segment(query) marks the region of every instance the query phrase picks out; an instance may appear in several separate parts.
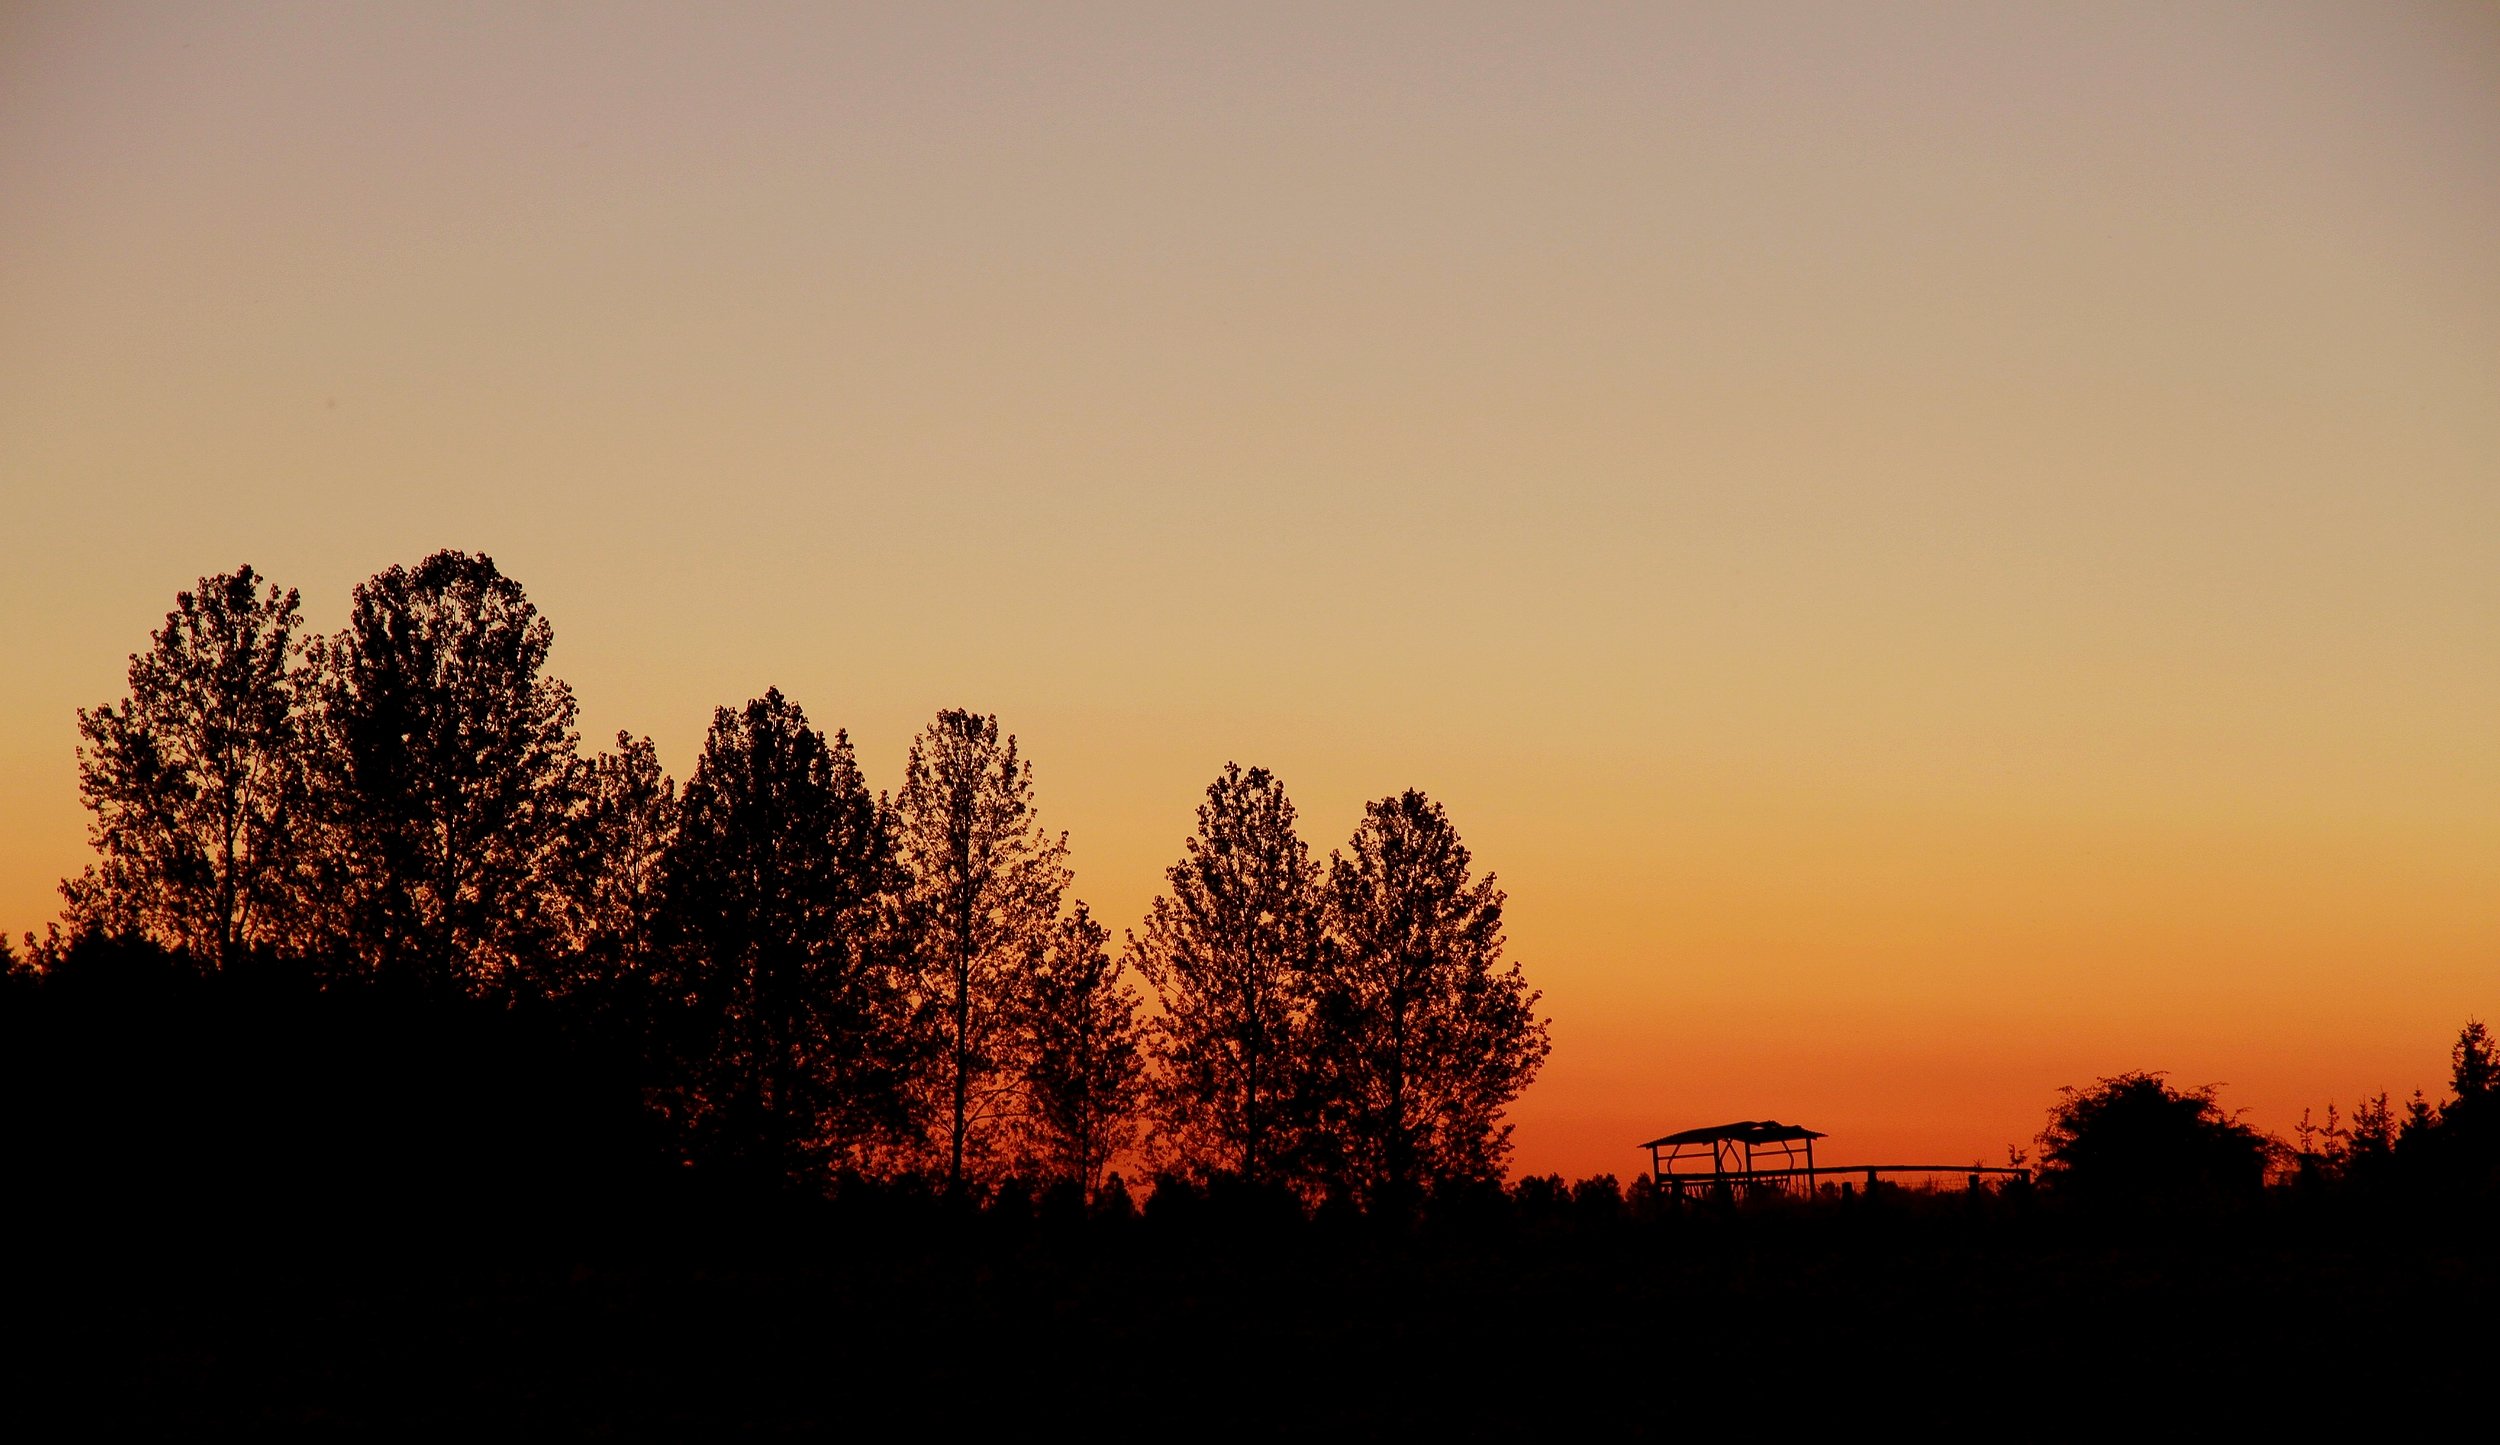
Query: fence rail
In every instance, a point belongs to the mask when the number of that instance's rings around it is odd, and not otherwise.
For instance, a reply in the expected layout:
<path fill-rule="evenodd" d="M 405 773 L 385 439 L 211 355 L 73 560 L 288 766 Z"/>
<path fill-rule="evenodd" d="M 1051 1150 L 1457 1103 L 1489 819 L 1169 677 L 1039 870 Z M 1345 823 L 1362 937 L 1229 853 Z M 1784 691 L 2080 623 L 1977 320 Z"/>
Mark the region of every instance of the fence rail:
<path fill-rule="evenodd" d="M 1879 1165 L 1803 1165 L 1791 1168 L 1769 1167 L 1735 1171 L 1656 1172 L 1653 1176 L 1656 1183 L 1681 1195 L 1688 1187 L 1742 1186 L 1757 1187 L 1802 1179 L 1810 1183 L 1814 1175 L 1861 1176 L 1870 1188 L 1884 1175 L 1917 1174 L 1963 1174 L 1975 1189 L 1983 1176 L 2007 1176 L 2028 1182 L 2032 1172 L 2029 1167 L 1928 1164 L 1883 1164 Z"/>

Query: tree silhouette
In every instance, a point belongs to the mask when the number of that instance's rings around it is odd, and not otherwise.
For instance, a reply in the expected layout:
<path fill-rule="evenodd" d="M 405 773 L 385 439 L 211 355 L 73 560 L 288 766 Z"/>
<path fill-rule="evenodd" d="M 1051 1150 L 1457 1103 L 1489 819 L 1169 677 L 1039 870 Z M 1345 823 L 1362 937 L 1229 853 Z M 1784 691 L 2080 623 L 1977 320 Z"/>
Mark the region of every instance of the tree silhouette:
<path fill-rule="evenodd" d="M 1492 876 L 1470 879 L 1471 857 L 1441 806 L 1416 790 L 1373 801 L 1345 853 L 1331 854 L 1326 895 L 1335 945 L 1315 981 L 1311 1062 L 1319 1111 L 1319 1164 L 1333 1184 L 1366 1204 L 1402 1207 L 1422 1188 L 1501 1177 L 1511 1128 L 1499 1121 L 1502 1110 L 1528 1086 L 1550 1048 L 1519 966 L 1503 963 L 1502 895 Z"/>
<path fill-rule="evenodd" d="M 2372 1183 L 2383 1177 L 2389 1166 L 2398 1132 L 2398 1116 L 2388 1093 L 2383 1090 L 2373 1096 L 2363 1096 L 2357 1104 L 2343 1139 L 2343 1167 L 2348 1178 Z"/>
<path fill-rule="evenodd" d="M 2451 1087 L 2458 1103 L 2479 1107 L 2486 1101 L 2500 1096 L 2500 1045 L 2495 1045 L 2485 1024 L 2478 1020 L 2470 1020 L 2461 1030 L 2451 1054 L 2452 1068 Z"/>
<path fill-rule="evenodd" d="M 2409 1146 L 2417 1148 L 2427 1143 L 2436 1132 L 2440 1121 L 2440 1112 L 2427 1098 L 2422 1090 L 2417 1087 L 2410 1096 L 2398 1129 L 2398 1143 L 2400 1147 Z"/>
<path fill-rule="evenodd" d="M 2438 1111 L 2436 1124 L 2429 1139 L 2437 1167 L 2450 1187 L 2486 1196 L 2500 1195 L 2500 1052 L 2484 1023 L 2473 1019 L 2463 1026 L 2451 1051 L 2453 1098 Z"/>
<path fill-rule="evenodd" d="M 1140 1001 L 1118 960 L 1106 949 L 1108 934 L 1081 902 L 1056 922 L 1033 964 L 1023 1007 L 1028 1154 L 1043 1177 L 1073 1184 L 1087 1202 L 1095 1198 L 1111 1161 L 1136 1141 L 1147 1083 Z"/>
<path fill-rule="evenodd" d="M 1019 757 L 1014 737 L 1001 738 L 996 718 L 953 709 L 942 713 L 913 741 L 894 811 L 898 858 L 906 880 L 905 913 L 919 980 L 916 1021 L 928 1040 L 927 1104 L 943 1134 L 948 1189 L 960 1193 L 969 1167 L 990 1163 L 1005 1139 L 1001 1127 L 1017 1113 L 1019 1014 L 1029 966 L 1051 939 L 1068 879 L 1065 837 L 1045 834 L 1033 809 L 1031 764 Z"/>
<path fill-rule="evenodd" d="M 570 949 L 548 955 L 541 991 L 556 996 L 611 993 L 647 968 L 660 921 L 666 853 L 674 838 L 679 801 L 676 785 L 662 770 L 652 741 L 619 731 L 615 750 L 581 761 L 575 787 L 576 808 L 566 823 L 557 858 L 558 885 L 567 909 L 565 932 Z"/>
<path fill-rule="evenodd" d="M 1137 969 L 1158 992 L 1163 1010 L 1151 1032 L 1151 1052 L 1160 1066 L 1155 1101 L 1163 1145 L 1178 1166 L 1200 1177 L 1227 1173 L 1260 1185 L 1286 1181 L 1298 1135 L 1294 1111 L 1308 988 L 1325 946 L 1317 868 L 1295 830 L 1295 812 L 1280 782 L 1265 770 L 1228 763 L 1197 810 L 1197 831 L 1167 874 L 1168 892 L 1153 901 L 1142 932 L 1128 943 Z"/>
<path fill-rule="evenodd" d="M 2095 1201 L 2143 1203 L 2204 1201 L 2253 1195 L 2263 1187 L 2266 1168 L 2279 1149 L 2272 1140 L 2220 1108 L 2213 1085 L 2185 1091 L 2171 1089 L 2159 1072 L 2133 1072 L 2102 1079 L 2089 1089 L 2064 1088 L 2040 1140 L 2045 1181 L 2063 1192 Z"/>
<path fill-rule="evenodd" d="M 147 651 L 130 656 L 126 700 L 79 712 L 79 794 L 94 817 L 89 835 L 102 860 L 62 886 L 71 931 L 138 935 L 209 968 L 224 968 L 245 951 L 283 940 L 298 891 L 304 774 L 298 712 L 305 680 L 293 638 L 300 621 L 297 593 L 268 586 L 246 565 L 182 592 Z"/>
<path fill-rule="evenodd" d="M 410 569 L 394 566 L 355 589 L 349 625 L 320 650 L 326 884 L 340 906 L 341 941 L 367 968 L 444 989 L 504 984 L 513 965 L 553 945 L 560 921 L 553 864 L 570 808 L 576 751 L 574 698 L 563 682 L 542 675 L 553 631 L 513 581 L 483 555 L 443 550 Z"/>
<path fill-rule="evenodd" d="M 901 1024 L 892 964 L 885 954 L 881 910 L 893 875 L 887 821 L 864 784 L 846 734 L 829 740 L 775 689 L 737 711 L 719 709 L 680 802 L 678 828 L 665 860 L 666 945 L 660 986 L 667 996 L 662 1038 L 675 1079 L 663 1102 L 698 1154 L 786 1179 L 821 1179 L 828 1169 L 856 1165 L 890 1140 L 898 1121 L 892 1040 Z"/>

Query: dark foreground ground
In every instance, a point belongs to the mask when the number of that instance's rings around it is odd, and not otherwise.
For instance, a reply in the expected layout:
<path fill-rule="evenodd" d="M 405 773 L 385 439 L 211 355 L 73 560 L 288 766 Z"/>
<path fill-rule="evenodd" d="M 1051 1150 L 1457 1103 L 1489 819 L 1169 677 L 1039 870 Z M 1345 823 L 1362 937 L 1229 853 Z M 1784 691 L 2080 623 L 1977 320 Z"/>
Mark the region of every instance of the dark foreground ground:
<path fill-rule="evenodd" d="M 2324 1429 L 2417 1432 L 2454 1417 L 2467 1438 L 2488 1438 L 2500 1368 L 2500 1258 L 2483 1219 L 2333 1215 L 2285 1201 L 2225 1218 L 2120 1221 L 2067 1216 L 2034 1201 L 1897 1200 L 1885 1205 L 1637 1219 L 1606 1211 L 1437 1222 L 1395 1232 L 1349 1222 L 1196 1216 L 1052 1221 L 868 1209 L 659 1225 L 570 1246 L 548 1226 L 445 1246 L 439 1232 L 401 1223 L 389 1238 L 228 1231 L 223 1239 L 60 1227 L 13 1241 L 7 1276 L 9 1421 L 48 1434 L 195 1437 L 214 1431 L 451 1439 L 486 1432 L 553 1438 L 1082 1436 L 1110 1440 L 1227 1436 L 1541 1438 L 1590 1432 L 1641 1439 L 1738 1424 L 1751 1433 L 1975 1434 L 2024 1438 Z"/>
<path fill-rule="evenodd" d="M 1158 1193 L 1142 1216 L 1072 1217 L 1009 1206 L 965 1214 L 887 1187 L 805 1206 L 680 1165 L 652 1122 L 630 1040 L 535 1009 L 321 981 L 278 964 L 202 976 L 118 944 L 44 973 L 0 975 L 0 1440 L 253 1437 L 702 1439 L 743 1436 L 1159 1442 L 1207 1437 L 1554 1439 L 1726 1434 L 1867 1436 L 2492 1438 L 2500 1339 L 2500 1182 L 2390 1175 L 2389 1191 L 2281 1189 L 2225 1207 L 2084 1211 L 2042 1194 L 1859 1197 L 1807 1207 L 1650 1212 L 1605 1189 L 1529 1180 L 1507 1194 L 1444 1201 L 1399 1229 L 1247 1199 Z"/>

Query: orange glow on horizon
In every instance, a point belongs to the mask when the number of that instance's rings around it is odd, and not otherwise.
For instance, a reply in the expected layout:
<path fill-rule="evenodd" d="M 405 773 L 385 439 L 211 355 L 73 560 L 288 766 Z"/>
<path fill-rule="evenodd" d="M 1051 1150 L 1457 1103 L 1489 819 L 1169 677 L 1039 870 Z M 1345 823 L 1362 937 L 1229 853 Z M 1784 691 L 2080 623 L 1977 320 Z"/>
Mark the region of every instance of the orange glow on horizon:
<path fill-rule="evenodd" d="M 124 661 L 195 577 L 248 561 L 335 629 L 358 579 L 445 545 L 490 553 L 551 619 L 587 739 L 647 732 L 682 777 L 713 708 L 777 687 L 857 743 L 873 787 L 894 787 L 909 737 L 941 706 L 981 708 L 1019 735 L 1097 917 L 1134 926 L 1226 759 L 1277 771 L 1323 856 L 1382 793 L 1425 788 L 1510 893 L 1510 939 L 1553 1019 L 1552 1061 L 1514 1112 L 1517 1171 L 1631 1175 L 1660 1131 L 1770 1116 L 1826 1130 L 1825 1158 L 2000 1162 L 2038 1130 L 2058 1085 L 2159 1068 L 2286 1134 L 2303 1107 L 2441 1087 L 2457 1027 L 2500 1008 L 2500 325 L 2500 18 L 2441 5 L 2021 9 L 1803 4 L 1763 8 L 1243 7 L 599 7 L 577 13 L 13 7 L 0 33 L 0 477 L 16 546 L 0 578 L 0 926 L 40 929 L 84 850 L 72 710 L 121 696 Z"/>

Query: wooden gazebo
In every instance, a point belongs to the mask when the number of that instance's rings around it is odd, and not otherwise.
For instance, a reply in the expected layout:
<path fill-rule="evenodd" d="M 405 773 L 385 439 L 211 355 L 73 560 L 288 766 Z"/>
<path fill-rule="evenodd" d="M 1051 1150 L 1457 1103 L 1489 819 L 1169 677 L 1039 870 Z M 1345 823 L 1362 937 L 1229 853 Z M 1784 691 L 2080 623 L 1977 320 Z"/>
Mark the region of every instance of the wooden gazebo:
<path fill-rule="evenodd" d="M 1860 1175 L 1871 1192 L 1884 1174 L 1966 1175 L 1969 1189 L 1977 1191 L 1986 1175 L 2028 1181 L 2030 1170 L 2019 1165 L 1999 1167 L 1939 1164 L 1817 1165 L 1813 1141 L 1828 1137 L 1820 1131 L 1772 1120 L 1756 1120 L 1681 1130 L 1638 1145 L 1651 1153 L 1653 1183 L 1672 1198 L 1682 1199 L 1688 1192 L 1704 1190 L 1725 1195 L 1778 1193 L 1813 1194 L 1818 1175 Z M 1844 1196 L 1852 1190 L 1850 1180 L 1841 1185 Z"/>
<path fill-rule="evenodd" d="M 1718 1188 L 1810 1192 L 1815 1171 L 1813 1141 L 1827 1136 L 1815 1130 L 1770 1120 L 1736 1122 L 1670 1133 L 1640 1145 L 1651 1153 L 1653 1182 L 1675 1195 L 1703 1183 Z"/>

